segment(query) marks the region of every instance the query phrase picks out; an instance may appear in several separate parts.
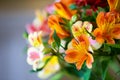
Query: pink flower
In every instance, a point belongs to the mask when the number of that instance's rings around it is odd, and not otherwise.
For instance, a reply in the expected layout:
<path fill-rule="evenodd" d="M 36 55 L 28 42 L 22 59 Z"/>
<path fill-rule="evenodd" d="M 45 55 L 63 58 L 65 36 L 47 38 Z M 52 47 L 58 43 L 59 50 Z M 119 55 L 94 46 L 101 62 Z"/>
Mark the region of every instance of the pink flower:
<path fill-rule="evenodd" d="M 27 52 L 27 63 L 33 66 L 33 70 L 36 70 L 42 67 L 44 64 L 42 61 L 43 59 L 43 55 L 42 51 L 36 48 L 32 47 L 30 47 Z"/>
<path fill-rule="evenodd" d="M 43 56 L 42 52 L 40 50 L 33 47 L 30 47 L 27 52 L 27 56 L 28 54 L 27 59 L 28 64 L 33 65 L 33 63 L 37 60 L 42 60 Z"/>
<path fill-rule="evenodd" d="M 44 35 L 41 36 L 45 36 L 49 34 L 50 32 L 50 30 L 47 23 L 47 14 L 44 10 L 43 12 L 37 11 L 36 14 L 36 18 L 34 19 L 32 24 L 28 24 L 26 28 L 27 28 L 27 32 L 30 33 L 32 33 L 42 31 Z"/>

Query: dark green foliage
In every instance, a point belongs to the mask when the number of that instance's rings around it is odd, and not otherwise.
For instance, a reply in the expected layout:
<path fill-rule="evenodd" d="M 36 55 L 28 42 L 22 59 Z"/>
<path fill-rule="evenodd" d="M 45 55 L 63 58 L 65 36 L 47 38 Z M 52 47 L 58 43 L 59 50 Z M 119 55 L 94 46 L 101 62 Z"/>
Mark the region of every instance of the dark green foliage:
<path fill-rule="evenodd" d="M 61 42 L 59 37 L 57 35 L 55 30 L 53 35 L 54 41 L 54 46 L 55 44 L 59 51 L 60 43 Z"/>

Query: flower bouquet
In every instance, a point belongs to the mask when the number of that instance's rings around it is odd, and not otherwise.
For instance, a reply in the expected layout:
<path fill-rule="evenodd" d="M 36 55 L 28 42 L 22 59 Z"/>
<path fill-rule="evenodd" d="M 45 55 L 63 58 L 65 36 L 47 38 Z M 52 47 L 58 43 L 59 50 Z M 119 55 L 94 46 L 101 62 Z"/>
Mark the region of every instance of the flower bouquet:
<path fill-rule="evenodd" d="M 32 68 L 31 72 L 36 72 L 41 79 L 57 80 L 61 80 L 63 76 L 65 76 L 72 80 L 113 80 L 117 79 L 115 76 L 118 76 L 119 78 L 120 72 L 120 19 L 120 0 L 57 0 L 52 4 L 48 5 L 43 11 L 36 11 L 36 16 L 32 24 L 28 24 L 26 28 L 26 33 L 25 31 L 24 36 L 28 42 L 27 53 L 27 60 L 28 64 L 32 65 L 33 68 Z M 114 76 L 113 75 L 114 73 L 116 75 Z M 110 73 L 113 72 L 112 74 Z"/>

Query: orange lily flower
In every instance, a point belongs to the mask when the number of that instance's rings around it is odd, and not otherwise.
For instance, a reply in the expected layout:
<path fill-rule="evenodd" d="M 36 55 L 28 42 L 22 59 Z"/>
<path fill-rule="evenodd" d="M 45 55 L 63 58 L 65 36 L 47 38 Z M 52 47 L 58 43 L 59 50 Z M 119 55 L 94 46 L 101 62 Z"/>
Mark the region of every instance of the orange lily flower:
<path fill-rule="evenodd" d="M 77 11 L 76 10 L 72 10 L 69 8 L 70 4 L 76 3 L 75 2 L 75 0 L 61 0 L 60 2 L 56 2 L 54 5 L 55 9 L 60 16 L 64 18 L 69 19 L 73 16 L 72 15 L 76 14 Z"/>
<path fill-rule="evenodd" d="M 80 70 L 84 62 L 86 61 L 86 64 L 88 68 L 92 68 L 92 64 L 94 60 L 93 61 L 93 56 L 87 51 L 86 46 L 86 41 L 88 41 L 88 38 L 84 35 L 82 35 L 78 38 L 81 38 L 82 42 L 79 41 L 79 43 L 77 40 L 73 39 L 71 42 L 72 47 L 67 50 L 66 50 L 65 54 L 66 52 L 65 60 L 66 62 L 71 63 L 75 63 L 78 70 Z"/>
<path fill-rule="evenodd" d="M 71 35 L 69 33 L 66 29 L 65 31 L 65 28 L 58 23 L 63 22 L 61 18 L 62 17 L 60 17 L 56 15 L 52 15 L 50 16 L 49 16 L 48 20 L 48 24 L 52 31 L 50 35 L 50 41 L 49 39 L 50 43 L 53 41 L 52 36 L 54 32 L 54 30 L 55 30 L 59 38 L 62 39 Z"/>
<path fill-rule="evenodd" d="M 120 39 L 120 14 L 116 12 L 110 12 L 104 13 L 106 12 L 100 12 L 97 17 L 96 19 L 97 21 L 98 28 L 95 29 L 93 33 L 94 33 L 94 37 L 95 36 L 97 41 L 100 43 L 102 43 L 106 41 L 106 42 L 110 44 L 114 44 L 115 43 L 114 39 Z"/>
<path fill-rule="evenodd" d="M 73 36 L 76 38 L 72 39 L 73 40 L 69 43 L 68 48 L 65 52 L 66 56 L 65 57 L 65 61 L 69 63 L 75 63 L 78 70 L 80 70 L 84 62 L 86 61 L 86 64 L 88 68 L 92 68 L 92 64 L 94 60 L 93 59 L 92 53 L 91 55 L 89 52 L 88 52 L 90 44 L 89 40 L 89 36 L 88 36 L 86 31 L 85 30 L 86 27 L 88 30 L 89 31 L 93 30 L 91 29 L 92 25 L 89 24 L 91 23 L 86 22 L 82 23 L 82 21 L 79 21 L 77 22 L 74 24 L 73 23 L 72 30 Z"/>
<path fill-rule="evenodd" d="M 94 33 L 94 37 L 95 36 L 97 41 L 100 43 L 104 43 L 105 41 L 110 44 L 115 44 L 114 38 L 115 39 L 120 39 L 120 12 L 119 14 L 120 9 L 120 5 L 118 4 L 120 4 L 120 0 L 108 0 L 108 3 L 110 8 L 110 12 L 104 13 L 106 12 L 100 12 L 97 17 L 96 20 L 98 26 L 99 27 L 95 29 L 93 33 Z"/>

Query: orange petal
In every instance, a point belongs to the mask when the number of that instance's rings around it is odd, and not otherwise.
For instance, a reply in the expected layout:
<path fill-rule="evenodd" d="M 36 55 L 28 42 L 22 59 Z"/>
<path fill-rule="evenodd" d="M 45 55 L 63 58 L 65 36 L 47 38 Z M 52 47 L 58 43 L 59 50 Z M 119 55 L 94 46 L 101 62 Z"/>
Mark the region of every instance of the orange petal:
<path fill-rule="evenodd" d="M 100 12 L 97 17 L 96 20 L 98 27 L 102 27 L 105 21 L 104 19 L 105 17 L 105 13 L 104 12 Z"/>
<path fill-rule="evenodd" d="M 84 34 L 83 33 L 80 37 L 79 35 L 77 39 L 79 40 L 80 44 L 81 45 L 86 48 L 87 51 L 90 43 L 89 44 L 89 40 L 88 37 Z"/>
<path fill-rule="evenodd" d="M 73 49 L 68 49 L 67 51 L 66 49 L 66 53 L 65 51 L 66 55 L 65 58 L 64 58 L 66 62 L 70 63 L 74 63 L 78 61 L 79 59 L 80 61 L 80 59 L 83 54 L 79 54 L 81 53 L 77 50 Z"/>
<path fill-rule="evenodd" d="M 76 39 L 72 39 L 71 44 L 72 42 L 72 45 L 74 48 L 78 46 L 79 44 L 77 40 Z"/>
<path fill-rule="evenodd" d="M 87 57 L 86 53 L 85 56 L 84 54 L 76 64 L 77 69 L 80 70 L 84 62 L 87 58 Z"/>
<path fill-rule="evenodd" d="M 86 54 L 88 55 L 86 62 L 86 64 L 88 68 L 92 68 L 92 64 L 94 61 L 93 57 L 90 53 Z"/>
<path fill-rule="evenodd" d="M 113 29 L 112 32 L 113 37 L 116 39 L 120 39 L 120 24 L 116 24 Z"/>
<path fill-rule="evenodd" d="M 84 28 L 82 28 L 82 23 L 83 25 L 82 21 L 78 21 L 72 25 L 72 31 L 73 35 L 75 38 L 79 36 L 83 33 L 84 33 L 83 29 L 84 31 Z"/>
<path fill-rule="evenodd" d="M 76 14 L 77 11 L 76 10 L 72 10 L 69 8 L 70 4 L 72 4 L 76 1 L 72 0 L 63 0 L 60 2 L 56 2 L 54 5 L 55 9 L 60 16 L 64 18 L 69 19 L 73 16 L 72 15 Z"/>
<path fill-rule="evenodd" d="M 61 2 L 65 5 L 69 7 L 71 3 L 72 4 L 75 3 L 75 0 L 61 0 Z"/>
<path fill-rule="evenodd" d="M 101 44 L 103 44 L 105 40 L 101 37 L 96 37 L 96 41 Z"/>
<path fill-rule="evenodd" d="M 106 38 L 108 39 L 106 40 L 108 44 L 115 44 L 115 43 L 114 39 L 110 38 Z"/>
<path fill-rule="evenodd" d="M 102 44 L 104 41 L 104 39 L 102 35 L 104 35 L 102 33 L 102 29 L 100 28 L 96 28 L 93 32 L 94 35 L 96 39 L 96 41 Z"/>
<path fill-rule="evenodd" d="M 54 15 L 50 15 L 52 16 L 49 16 L 48 20 L 48 24 L 51 29 L 56 31 L 57 34 L 59 38 L 62 38 L 60 39 L 70 36 L 69 32 L 64 29 L 65 28 L 58 23 L 63 21 L 62 20 L 61 17 Z"/>
<path fill-rule="evenodd" d="M 67 7 L 60 2 L 58 2 L 54 4 L 56 10 L 58 14 L 62 17 L 67 18 L 65 19 L 70 19 L 72 16 L 71 12 L 69 11 Z"/>
<path fill-rule="evenodd" d="M 53 36 L 54 31 L 52 30 L 49 36 L 48 44 L 49 43 L 50 44 L 54 41 L 52 36 Z"/>
<path fill-rule="evenodd" d="M 110 6 L 110 11 L 111 11 L 115 10 L 120 11 L 120 0 L 108 0 L 109 8 Z"/>

